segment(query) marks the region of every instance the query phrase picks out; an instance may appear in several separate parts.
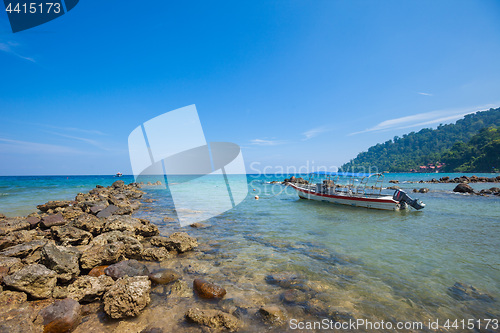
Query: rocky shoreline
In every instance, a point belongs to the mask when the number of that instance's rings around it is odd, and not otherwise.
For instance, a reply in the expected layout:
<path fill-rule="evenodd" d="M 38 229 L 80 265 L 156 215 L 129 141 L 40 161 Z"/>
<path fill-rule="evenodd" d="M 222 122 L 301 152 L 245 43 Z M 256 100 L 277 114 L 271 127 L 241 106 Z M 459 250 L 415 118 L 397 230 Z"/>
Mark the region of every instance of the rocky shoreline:
<path fill-rule="evenodd" d="M 181 280 L 181 274 L 173 269 L 162 268 L 151 271 L 144 262 L 160 262 L 171 260 L 198 247 L 198 241 L 184 232 L 176 232 L 167 237 L 159 235 L 159 228 L 146 219 L 135 218 L 130 215 L 141 206 L 140 200 L 143 194 L 138 184 L 125 185 L 123 181 L 117 181 L 108 187 L 98 186 L 88 193 L 79 193 L 73 201 L 51 201 L 37 207 L 40 211 L 25 217 L 8 218 L 0 214 L 0 332 L 67 332 L 78 330 L 92 313 L 106 322 L 139 316 L 151 301 L 150 295 L 154 286 L 166 286 L 168 294 L 190 293 L 190 288 L 186 282 Z M 208 327 L 236 330 L 242 325 L 235 316 L 218 310 L 206 311 L 193 307 L 186 310 L 185 320 Z M 226 292 L 224 288 L 197 278 L 193 284 L 193 291 L 202 299 L 222 298 Z M 139 332 L 161 332 L 165 330 L 151 326 Z"/>

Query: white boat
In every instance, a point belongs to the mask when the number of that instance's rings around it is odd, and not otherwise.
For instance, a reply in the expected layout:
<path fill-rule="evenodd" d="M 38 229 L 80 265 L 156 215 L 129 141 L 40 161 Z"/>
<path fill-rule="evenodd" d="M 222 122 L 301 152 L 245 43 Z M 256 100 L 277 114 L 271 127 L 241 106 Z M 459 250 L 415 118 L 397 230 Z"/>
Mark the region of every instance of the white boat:
<path fill-rule="evenodd" d="M 365 174 L 337 173 L 318 172 L 310 174 L 310 180 L 305 184 L 300 184 L 289 182 L 287 184 L 296 190 L 299 198 L 320 201 L 357 207 L 395 211 L 408 209 L 412 207 L 418 210 L 423 209 L 426 205 L 417 199 L 413 199 L 400 189 L 396 190 L 393 195 L 382 194 L 383 174 Z M 350 177 L 350 181 L 345 185 L 339 184 L 338 180 L 340 176 Z M 319 177 L 323 181 L 316 183 L 312 180 Z"/>

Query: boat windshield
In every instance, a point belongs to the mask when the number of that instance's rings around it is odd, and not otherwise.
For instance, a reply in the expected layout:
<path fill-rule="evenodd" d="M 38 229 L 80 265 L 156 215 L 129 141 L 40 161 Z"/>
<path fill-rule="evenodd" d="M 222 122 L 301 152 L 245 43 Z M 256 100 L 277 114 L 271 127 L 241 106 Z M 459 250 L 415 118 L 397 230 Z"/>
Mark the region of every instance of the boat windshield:
<path fill-rule="evenodd" d="M 319 193 L 332 194 L 341 194 L 361 196 L 378 196 L 382 195 L 383 183 L 384 175 L 380 173 L 369 174 L 363 173 L 319 172 L 310 173 L 307 188 L 312 191 Z"/>

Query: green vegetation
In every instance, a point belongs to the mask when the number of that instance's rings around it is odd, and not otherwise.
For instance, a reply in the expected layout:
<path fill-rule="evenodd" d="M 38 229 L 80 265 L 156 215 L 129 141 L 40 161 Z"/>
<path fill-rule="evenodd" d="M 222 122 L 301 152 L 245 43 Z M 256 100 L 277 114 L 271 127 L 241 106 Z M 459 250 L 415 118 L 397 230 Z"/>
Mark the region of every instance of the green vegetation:
<path fill-rule="evenodd" d="M 500 153 L 499 133 L 500 119 L 500 108 L 467 115 L 462 119 L 458 120 L 455 124 L 439 125 L 437 129 L 426 128 L 419 131 L 410 133 L 371 147 L 365 152 L 360 153 L 357 157 L 341 167 L 343 171 L 365 172 L 376 166 L 379 171 L 402 172 L 407 172 L 413 169 L 419 169 L 419 166 L 443 162 L 447 164 L 443 171 L 472 172 L 490 172 L 500 169 L 499 157 Z"/>

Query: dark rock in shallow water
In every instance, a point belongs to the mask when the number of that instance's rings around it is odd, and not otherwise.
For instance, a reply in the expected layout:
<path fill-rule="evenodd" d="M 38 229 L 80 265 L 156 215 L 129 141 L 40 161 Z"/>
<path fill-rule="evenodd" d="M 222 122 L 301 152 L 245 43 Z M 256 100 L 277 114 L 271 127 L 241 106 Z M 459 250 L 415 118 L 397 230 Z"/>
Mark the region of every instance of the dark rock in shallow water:
<path fill-rule="evenodd" d="M 196 292 L 199 297 L 209 299 L 218 298 L 222 298 L 226 295 L 226 290 L 223 288 L 217 285 L 208 282 L 202 279 L 195 279 L 193 283 L 193 288 Z"/>
<path fill-rule="evenodd" d="M 33 264 L 25 267 L 15 273 L 4 278 L 4 283 L 8 286 L 27 293 L 34 298 L 42 299 L 51 297 L 52 291 L 56 285 L 57 281 L 57 273 L 39 264 Z"/>
<path fill-rule="evenodd" d="M 59 242 L 64 246 L 72 245 L 76 246 L 77 245 L 87 245 L 92 238 L 92 234 L 86 231 L 70 226 L 56 226 L 51 228 L 51 232 L 54 239 Z"/>
<path fill-rule="evenodd" d="M 6 217 L 4 214 L 0 213 L 0 219 L 5 219 Z"/>
<path fill-rule="evenodd" d="M 136 260 L 125 260 L 109 266 L 105 270 L 105 274 L 111 277 L 115 280 L 125 276 L 133 277 L 136 276 L 148 276 L 150 273 L 148 269 L 145 265 L 141 263 Z"/>
<path fill-rule="evenodd" d="M 61 226 L 67 224 L 68 222 L 69 221 L 65 220 L 61 213 L 56 213 L 58 214 L 49 215 L 42 217 L 40 224 L 43 228 L 50 228 L 54 226 Z"/>
<path fill-rule="evenodd" d="M 259 315 L 264 322 L 270 325 L 275 326 L 279 326 L 283 325 L 286 321 L 287 320 L 287 316 L 285 310 L 280 307 L 276 305 L 266 305 L 268 306 L 261 307 L 258 312 Z"/>
<path fill-rule="evenodd" d="M 60 333 L 71 332 L 81 322 L 81 306 L 77 301 L 68 298 L 61 300 L 57 300 L 52 304 L 42 309 L 38 314 L 37 323 L 39 320 L 44 327 L 44 333 Z"/>
<path fill-rule="evenodd" d="M 453 192 L 464 193 L 474 193 L 474 191 L 468 184 L 460 183 L 462 184 L 458 184 L 453 190 Z"/>
<path fill-rule="evenodd" d="M 242 326 L 238 319 L 232 315 L 218 310 L 205 310 L 197 308 L 191 308 L 186 312 L 185 316 L 187 320 L 195 323 L 213 328 L 220 329 L 226 329 L 230 331 L 236 331 Z"/>
<path fill-rule="evenodd" d="M 45 266 L 50 269 L 56 272 L 58 277 L 59 281 L 63 282 L 68 282 L 72 280 L 78 276 L 80 272 L 79 265 L 79 256 L 76 252 L 72 251 L 68 251 L 65 247 L 58 247 L 52 244 L 48 244 L 43 247 L 42 252 L 42 261 Z"/>
<path fill-rule="evenodd" d="M 311 296 L 303 291 L 295 289 L 290 289 L 283 292 L 280 296 L 281 299 L 284 303 L 289 304 L 295 304 L 295 305 L 304 303 L 311 298 Z"/>
<path fill-rule="evenodd" d="M 417 192 L 422 193 L 428 193 L 429 191 L 429 189 L 427 188 L 422 188 Z"/>
<path fill-rule="evenodd" d="M 291 272 L 282 272 L 278 273 L 274 273 L 267 276 L 266 277 L 266 282 L 270 284 L 276 284 L 280 286 L 285 288 L 289 288 L 293 286 L 294 285 L 299 284 L 304 282 L 298 274 Z"/>
<path fill-rule="evenodd" d="M 448 288 L 450 295 L 457 300 L 462 301 L 477 300 L 487 302 L 493 302 L 496 300 L 492 296 L 482 292 L 472 286 L 457 282 L 452 287 Z"/>
<path fill-rule="evenodd" d="M 175 281 L 180 280 L 181 276 L 179 273 L 174 270 L 170 269 L 163 269 L 155 271 L 153 273 L 149 274 L 149 277 L 151 281 L 157 284 L 168 284 Z"/>
<path fill-rule="evenodd" d="M 125 277 L 118 279 L 115 283 L 105 294 L 103 298 L 104 304 L 104 310 L 110 317 L 115 319 L 129 317 L 135 317 L 150 303 L 150 293 L 151 283 L 148 277 L 142 276 L 137 276 L 135 277 Z"/>

